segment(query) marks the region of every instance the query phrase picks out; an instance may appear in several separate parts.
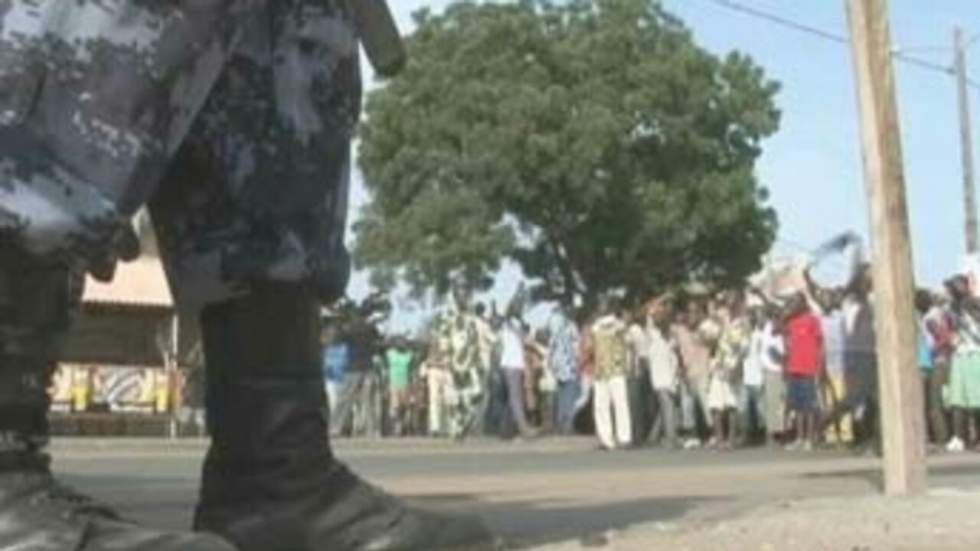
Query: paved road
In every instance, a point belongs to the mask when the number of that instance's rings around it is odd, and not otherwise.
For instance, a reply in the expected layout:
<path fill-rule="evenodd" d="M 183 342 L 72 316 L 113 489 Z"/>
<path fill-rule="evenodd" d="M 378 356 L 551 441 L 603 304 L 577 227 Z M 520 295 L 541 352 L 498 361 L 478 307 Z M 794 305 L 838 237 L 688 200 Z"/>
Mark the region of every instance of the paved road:
<path fill-rule="evenodd" d="M 837 452 L 806 454 L 759 449 L 727 453 L 701 451 L 671 452 L 652 449 L 612 453 L 595 451 L 591 439 L 552 439 L 532 443 L 470 442 L 462 445 L 430 440 L 375 441 L 344 441 L 337 445 L 338 455 L 365 476 L 393 492 L 429 507 L 478 513 L 509 539 L 526 544 L 541 544 L 572 539 L 601 540 L 604 533 L 640 524 L 703 521 L 731 517 L 764 504 L 801 498 L 869 495 L 881 487 L 876 460 Z M 188 526 L 197 486 L 197 472 L 205 447 L 202 441 L 120 440 L 58 440 L 55 444 L 56 467 L 66 481 L 113 504 L 133 518 L 159 527 L 180 528 Z M 976 487 L 980 482 L 980 454 L 931 458 L 934 487 Z"/>

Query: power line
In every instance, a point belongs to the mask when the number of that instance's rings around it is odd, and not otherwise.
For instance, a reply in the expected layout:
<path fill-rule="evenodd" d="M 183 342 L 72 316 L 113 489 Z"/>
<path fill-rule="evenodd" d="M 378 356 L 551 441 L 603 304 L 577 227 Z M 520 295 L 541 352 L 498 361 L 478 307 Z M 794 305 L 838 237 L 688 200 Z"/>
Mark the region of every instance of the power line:
<path fill-rule="evenodd" d="M 948 46 L 937 46 L 898 46 L 893 49 L 893 53 L 903 52 L 901 53 L 916 52 L 928 52 L 937 54 L 941 53 L 946 54 L 952 53 L 953 49 Z"/>
<path fill-rule="evenodd" d="M 944 73 L 948 75 L 954 75 L 955 71 L 952 67 L 939 64 L 908 55 L 900 51 L 891 53 L 893 57 L 899 60 L 918 67 Z"/>
<path fill-rule="evenodd" d="M 707 1 L 724 8 L 763 20 L 826 40 L 840 44 L 849 45 L 850 41 L 847 35 L 830 31 L 805 23 L 776 14 L 733 0 L 707 0 Z M 909 54 L 900 50 L 894 50 L 892 54 L 894 59 L 919 68 L 951 76 L 956 73 L 952 67 L 929 61 Z M 980 83 L 969 81 L 970 87 L 980 90 Z"/>
<path fill-rule="evenodd" d="M 846 36 L 822 29 L 750 6 L 731 0 L 707 0 L 713 3 L 731 10 L 759 18 L 777 24 L 842 44 L 849 44 L 849 40 Z"/>

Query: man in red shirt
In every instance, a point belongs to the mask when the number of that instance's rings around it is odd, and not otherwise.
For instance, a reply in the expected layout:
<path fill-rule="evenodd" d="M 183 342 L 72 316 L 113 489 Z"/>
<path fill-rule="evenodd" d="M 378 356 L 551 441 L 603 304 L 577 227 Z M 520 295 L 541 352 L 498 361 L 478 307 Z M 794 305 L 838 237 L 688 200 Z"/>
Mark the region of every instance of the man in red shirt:
<path fill-rule="evenodd" d="M 793 449 L 812 450 L 816 433 L 816 421 L 818 406 L 817 380 L 824 367 L 824 343 L 820 320 L 810 310 L 805 297 L 800 293 L 791 300 L 784 328 L 787 352 L 786 359 L 786 367 L 788 387 L 788 408 L 795 414 L 797 441 L 789 446 Z"/>

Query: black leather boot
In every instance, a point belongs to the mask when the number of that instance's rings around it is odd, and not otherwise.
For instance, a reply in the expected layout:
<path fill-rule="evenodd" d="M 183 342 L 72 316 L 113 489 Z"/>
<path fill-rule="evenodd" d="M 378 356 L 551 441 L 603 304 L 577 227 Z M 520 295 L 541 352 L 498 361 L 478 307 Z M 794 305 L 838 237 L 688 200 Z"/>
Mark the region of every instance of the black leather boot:
<path fill-rule="evenodd" d="M 298 285 L 264 283 L 254 289 L 250 296 L 206 308 L 201 318 L 208 373 L 207 418 L 214 439 L 205 463 L 200 502 L 195 527 L 222 534 L 244 551 L 317 551 L 469 550 L 496 549 L 495 540 L 482 522 L 472 518 L 445 515 L 409 508 L 397 499 L 365 483 L 333 457 L 328 437 L 319 350 L 319 306 L 312 292 Z"/>
<path fill-rule="evenodd" d="M 215 536 L 188 533 L 174 534 L 142 528 L 123 520 L 109 508 L 58 483 L 50 473 L 48 456 L 43 451 L 48 439 L 48 386 L 58 348 L 58 338 L 65 333 L 72 293 L 68 271 L 60 268 L 38 266 L 12 251 L 0 249 L 0 549 L 7 551 L 234 551 L 234 547 Z"/>
<path fill-rule="evenodd" d="M 7 551 L 235 551 L 234 547 L 216 536 L 190 533 L 170 533 L 144 528 L 121 519 L 111 508 L 58 483 L 49 472 L 47 458 L 36 451 L 0 452 L 0 549 Z"/>

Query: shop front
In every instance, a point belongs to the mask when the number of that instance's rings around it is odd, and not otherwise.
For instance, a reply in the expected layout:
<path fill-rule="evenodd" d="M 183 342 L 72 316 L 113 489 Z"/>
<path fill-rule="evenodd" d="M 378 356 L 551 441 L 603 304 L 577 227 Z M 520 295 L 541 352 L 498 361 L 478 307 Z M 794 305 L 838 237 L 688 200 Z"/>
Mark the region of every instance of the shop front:
<path fill-rule="evenodd" d="M 175 309 L 161 264 L 157 258 L 144 257 L 132 263 L 121 264 L 112 283 L 106 284 L 89 279 L 86 283 L 82 306 L 68 339 L 52 385 L 52 429 L 55 434 L 86 435 L 175 436 L 177 432 L 176 414 L 180 406 L 182 379 L 181 358 L 187 358 L 188 347 L 183 344 L 192 342 L 197 332 L 182 322 Z"/>

